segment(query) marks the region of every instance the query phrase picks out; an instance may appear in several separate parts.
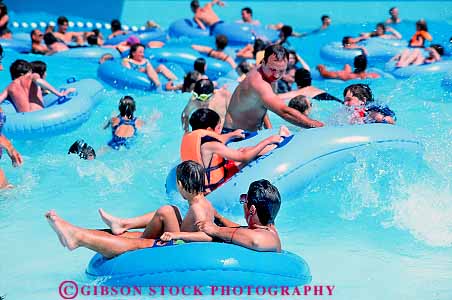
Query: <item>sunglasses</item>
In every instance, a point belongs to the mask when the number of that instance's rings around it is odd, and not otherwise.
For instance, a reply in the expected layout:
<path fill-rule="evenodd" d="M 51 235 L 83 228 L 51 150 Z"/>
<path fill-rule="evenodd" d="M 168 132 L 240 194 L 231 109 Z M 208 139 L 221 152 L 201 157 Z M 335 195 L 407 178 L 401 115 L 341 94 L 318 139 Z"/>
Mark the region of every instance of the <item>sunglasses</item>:
<path fill-rule="evenodd" d="M 193 91 L 192 94 L 196 100 L 202 101 L 203 102 L 209 100 L 213 94 L 212 93 L 208 94 L 199 94 Z"/>
<path fill-rule="evenodd" d="M 247 203 L 247 194 L 241 194 L 240 197 L 240 204 L 244 204 Z"/>

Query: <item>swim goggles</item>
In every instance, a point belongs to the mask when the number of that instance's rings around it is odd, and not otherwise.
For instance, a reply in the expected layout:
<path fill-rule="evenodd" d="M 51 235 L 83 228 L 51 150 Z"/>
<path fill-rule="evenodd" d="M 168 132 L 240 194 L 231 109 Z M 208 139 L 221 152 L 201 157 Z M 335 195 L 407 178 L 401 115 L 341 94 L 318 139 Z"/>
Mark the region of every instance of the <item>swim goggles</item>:
<path fill-rule="evenodd" d="M 203 102 L 207 101 L 212 97 L 213 93 L 205 94 L 199 94 L 193 91 L 192 94 L 195 99 Z"/>

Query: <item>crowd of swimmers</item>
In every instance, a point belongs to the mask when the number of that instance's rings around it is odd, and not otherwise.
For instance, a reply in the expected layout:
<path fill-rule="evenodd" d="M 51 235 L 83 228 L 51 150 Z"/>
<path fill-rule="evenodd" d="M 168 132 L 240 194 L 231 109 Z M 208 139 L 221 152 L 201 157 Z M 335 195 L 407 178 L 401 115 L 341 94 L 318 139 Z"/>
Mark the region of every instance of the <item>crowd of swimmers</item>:
<path fill-rule="evenodd" d="M 92 230 L 74 226 L 57 215 L 55 211 L 50 211 L 45 215 L 63 245 L 71 250 L 80 247 L 89 248 L 109 258 L 128 251 L 154 246 L 171 240 L 196 241 L 221 241 L 235 244 L 259 251 L 281 251 L 281 243 L 274 223 L 281 204 L 281 198 L 277 188 L 265 179 L 251 183 L 247 192 L 238 199 L 242 205 L 247 226 L 242 227 L 219 214 L 205 196 L 223 184 L 249 162 L 281 146 L 293 135 L 286 126 L 280 126 L 278 133 L 261 140 L 254 145 L 239 149 L 227 146 L 233 139 L 243 139 L 246 131 L 252 132 L 273 127 L 268 114 L 269 110 L 289 123 L 302 128 L 324 127 L 324 123 L 309 116 L 314 101 L 333 101 L 343 104 L 348 109 L 348 121 L 353 124 L 376 123 L 396 124 L 395 114 L 389 107 L 377 104 L 369 85 L 359 83 L 351 84 L 344 89 L 342 97 L 337 97 L 313 85 L 309 66 L 290 46 L 289 37 L 314 34 L 327 29 L 331 23 L 330 16 L 323 15 L 320 29 L 307 33 L 295 33 L 290 25 L 276 24 L 270 26 L 279 31 L 279 39 L 273 43 L 260 39 L 238 51 L 237 56 L 244 59 L 255 59 L 255 65 L 244 61 L 237 63 L 225 50 L 229 41 L 225 35 L 216 35 L 215 48 L 202 45 L 191 45 L 194 50 L 230 64 L 240 75 L 238 85 L 232 93 L 223 87 L 219 87 L 206 75 L 207 61 L 201 57 L 194 62 L 193 69 L 184 76 L 183 83 L 176 83 L 177 77 L 165 65 L 153 66 L 144 53 L 146 47 L 163 47 L 163 43 L 149 43 L 145 45 L 135 36 L 129 36 L 125 41 L 112 46 L 121 52 L 129 50 L 129 55 L 121 61 L 123 67 L 147 74 L 156 87 L 163 86 L 158 77 L 161 72 L 169 81 L 164 85 L 166 90 L 180 90 L 191 93 L 187 104 L 181 114 L 181 122 L 184 133 L 181 143 L 180 156 L 182 162 L 177 167 L 176 176 L 178 192 L 188 202 L 189 210 L 183 219 L 177 206 L 165 205 L 156 210 L 137 217 L 123 218 L 113 216 L 101 209 L 98 213 L 110 230 Z M 0 102 L 8 99 L 20 113 L 44 109 L 43 95 L 51 93 L 63 98 L 76 90 L 70 89 L 60 92 L 46 81 L 47 65 L 41 61 L 15 60 L 9 68 L 12 81 L 0 95 Z M 358 44 L 361 40 L 377 37 L 388 39 L 402 39 L 400 33 L 387 25 L 399 23 L 398 8 L 390 9 L 391 17 L 384 23 L 379 23 L 374 31 L 355 38 L 348 36 L 342 42 L 345 49 L 362 49 L 362 54 L 355 57 L 353 68 L 347 64 L 341 71 L 332 71 L 321 65 L 316 66 L 323 77 L 343 80 L 377 78 L 378 74 L 367 72 L 367 50 Z M 85 44 L 103 46 L 104 38 L 99 31 L 83 32 L 68 32 L 68 18 L 60 17 L 57 21 L 57 29 L 48 27 L 43 34 L 38 28 L 30 33 L 33 53 L 47 55 Z M 126 95 L 119 100 L 118 113 L 103 126 L 111 130 L 110 149 L 130 149 L 145 122 L 136 117 L 137 104 L 133 98 Z M 424 20 L 416 23 L 416 32 L 410 41 L 411 48 L 394 57 L 399 68 L 412 64 L 430 63 L 440 60 L 444 50 L 438 45 L 427 46 L 428 58 L 419 49 L 432 40 Z M 223 6 L 223 1 L 215 0 L 201 6 L 198 0 L 193 0 L 190 5 L 194 19 L 200 28 L 213 28 L 222 22 L 213 9 L 214 5 Z M 93 148 L 79 140 L 70 147 L 69 152 L 89 160 L 97 158 Z M 0 147 L 5 148 L 15 166 L 22 165 L 22 158 L 5 136 L 0 135 Z M 12 34 L 7 28 L 8 19 L 6 6 L 0 2 L 0 37 L 9 38 Z M 241 10 L 241 23 L 260 24 L 253 16 L 252 8 L 246 7 Z M 110 38 L 126 34 L 118 20 L 112 20 Z M 5 176 L 0 171 L 0 187 L 9 186 Z M 110 54 L 100 58 L 100 64 L 113 59 Z M 0 131 L 5 119 L 0 111 Z M 149 22 L 150 27 L 159 25 Z"/>

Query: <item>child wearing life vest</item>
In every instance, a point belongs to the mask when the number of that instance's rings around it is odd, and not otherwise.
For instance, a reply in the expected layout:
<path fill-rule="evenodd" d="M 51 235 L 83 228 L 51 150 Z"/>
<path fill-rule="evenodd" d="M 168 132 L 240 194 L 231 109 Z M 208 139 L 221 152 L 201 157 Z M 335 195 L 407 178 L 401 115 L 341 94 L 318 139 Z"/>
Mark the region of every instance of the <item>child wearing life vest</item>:
<path fill-rule="evenodd" d="M 226 142 L 225 135 L 221 135 L 221 126 L 219 114 L 212 110 L 205 107 L 194 112 L 190 118 L 190 124 L 192 128 L 192 132 L 185 134 L 182 140 L 181 149 L 181 161 L 193 160 L 204 166 L 206 173 L 206 192 L 210 192 L 219 186 L 236 173 L 246 164 L 260 155 L 267 153 L 275 147 L 273 144 L 277 144 L 281 142 L 281 138 L 289 136 L 290 132 L 286 127 L 282 126 L 278 135 L 273 135 L 263 140 L 254 146 L 238 149 L 229 148 L 225 143 Z"/>
<path fill-rule="evenodd" d="M 432 36 L 429 34 L 426 22 L 425 20 L 420 20 L 416 22 L 416 32 L 412 37 L 410 40 L 409 45 L 411 47 L 419 47 L 423 48 L 424 46 L 425 40 L 432 41 Z"/>

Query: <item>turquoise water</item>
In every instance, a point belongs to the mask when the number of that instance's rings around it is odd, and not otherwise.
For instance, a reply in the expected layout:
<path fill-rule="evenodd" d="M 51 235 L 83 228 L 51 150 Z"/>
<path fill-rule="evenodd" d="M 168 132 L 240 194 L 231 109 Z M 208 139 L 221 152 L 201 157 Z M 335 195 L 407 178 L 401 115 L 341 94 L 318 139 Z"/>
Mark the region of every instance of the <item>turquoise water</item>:
<path fill-rule="evenodd" d="M 417 135 L 424 145 L 425 151 L 421 157 L 409 153 L 381 151 L 372 147 L 363 152 L 354 154 L 355 162 L 324 173 L 293 196 L 285 198 L 277 222 L 284 248 L 305 258 L 311 267 L 314 284 L 336 285 L 334 299 L 452 299 L 452 192 L 451 188 L 452 158 L 449 154 L 452 144 L 452 108 L 449 96 L 440 86 L 442 74 L 426 75 L 403 80 L 379 79 L 370 84 L 377 98 L 387 103 L 397 113 L 398 125 L 407 128 Z M 164 187 L 165 176 L 177 160 L 181 135 L 179 123 L 180 114 L 187 100 L 186 94 L 157 95 L 131 91 L 117 91 L 106 86 L 99 98 L 100 102 L 87 123 L 75 131 L 57 137 L 13 142 L 24 157 L 25 163 L 21 169 L 12 169 L 7 157 L 3 158 L 3 168 L 16 188 L 0 194 L 0 233 L 3 243 L 0 249 L 0 295 L 6 294 L 6 299 L 59 299 L 58 286 L 62 280 L 74 280 L 81 283 L 91 283 L 85 278 L 84 270 L 93 253 L 85 248 L 70 252 L 61 247 L 56 237 L 43 216 L 46 211 L 53 208 L 64 218 L 77 225 L 92 228 L 104 228 L 96 210 L 101 207 L 113 214 L 126 217 L 145 213 L 167 203 Z M 146 120 L 158 118 L 156 122 L 148 122 L 134 148 L 128 151 L 106 152 L 93 161 L 84 161 L 66 154 L 69 146 L 78 138 L 83 138 L 99 152 L 110 138 L 110 131 L 101 129 L 103 124 L 116 110 L 118 99 L 126 93 L 134 96 L 137 101 L 137 114 Z M 373 7 L 372 16 L 379 10 L 383 19 L 392 3 L 362 4 L 355 2 L 344 4 L 357 19 L 348 21 L 347 12 L 336 9 L 338 2 L 333 2 L 328 12 L 341 23 L 322 35 L 294 41 L 294 45 L 312 67 L 319 62 L 318 50 L 321 44 L 340 38 L 345 31 L 355 34 L 373 26 L 359 23 L 365 20 L 361 12 L 362 6 Z M 413 11 L 411 22 L 424 12 L 434 36 L 443 39 L 452 33 L 451 27 L 442 16 L 451 15 L 451 2 L 434 2 L 428 5 L 424 2 L 401 2 L 402 15 Z M 97 65 L 93 62 L 46 57 L 49 73 L 48 80 L 57 85 L 69 77 L 86 78 L 95 76 Z M 313 115 L 329 124 L 336 124 L 342 109 L 338 104 L 314 102 Z M 297 20 L 306 14 L 299 28 L 315 28 L 318 24 L 317 17 L 307 13 L 302 4 L 290 2 L 294 7 L 287 19 Z M 274 2 L 252 2 L 265 22 L 283 19 L 283 12 L 273 16 L 269 6 L 276 7 Z M 347 84 L 323 81 L 314 83 L 339 96 Z M 142 22 L 141 12 L 129 13 L 133 6 L 127 6 L 122 13 L 134 23 Z M 232 17 L 242 3 L 232 2 L 221 13 Z M 32 60 L 37 58 L 7 52 L 4 67 L 18 57 Z M 326 7 L 325 3 L 307 2 L 306 8 L 315 12 Z M 406 37 L 410 34 L 412 22 L 399 27 Z M 8 84 L 8 73 L 0 72 L 1 88 Z M 173 18 L 184 15 L 175 0 Z M 278 117 L 271 116 L 274 125 L 284 124 Z M 153 18 L 165 25 L 163 16 Z M 229 215 L 236 220 L 241 220 L 241 215 Z M 164 5 L 160 2 L 155 2 L 156 8 Z M 305 297 L 309 299 L 324 299 L 320 297 Z"/>

